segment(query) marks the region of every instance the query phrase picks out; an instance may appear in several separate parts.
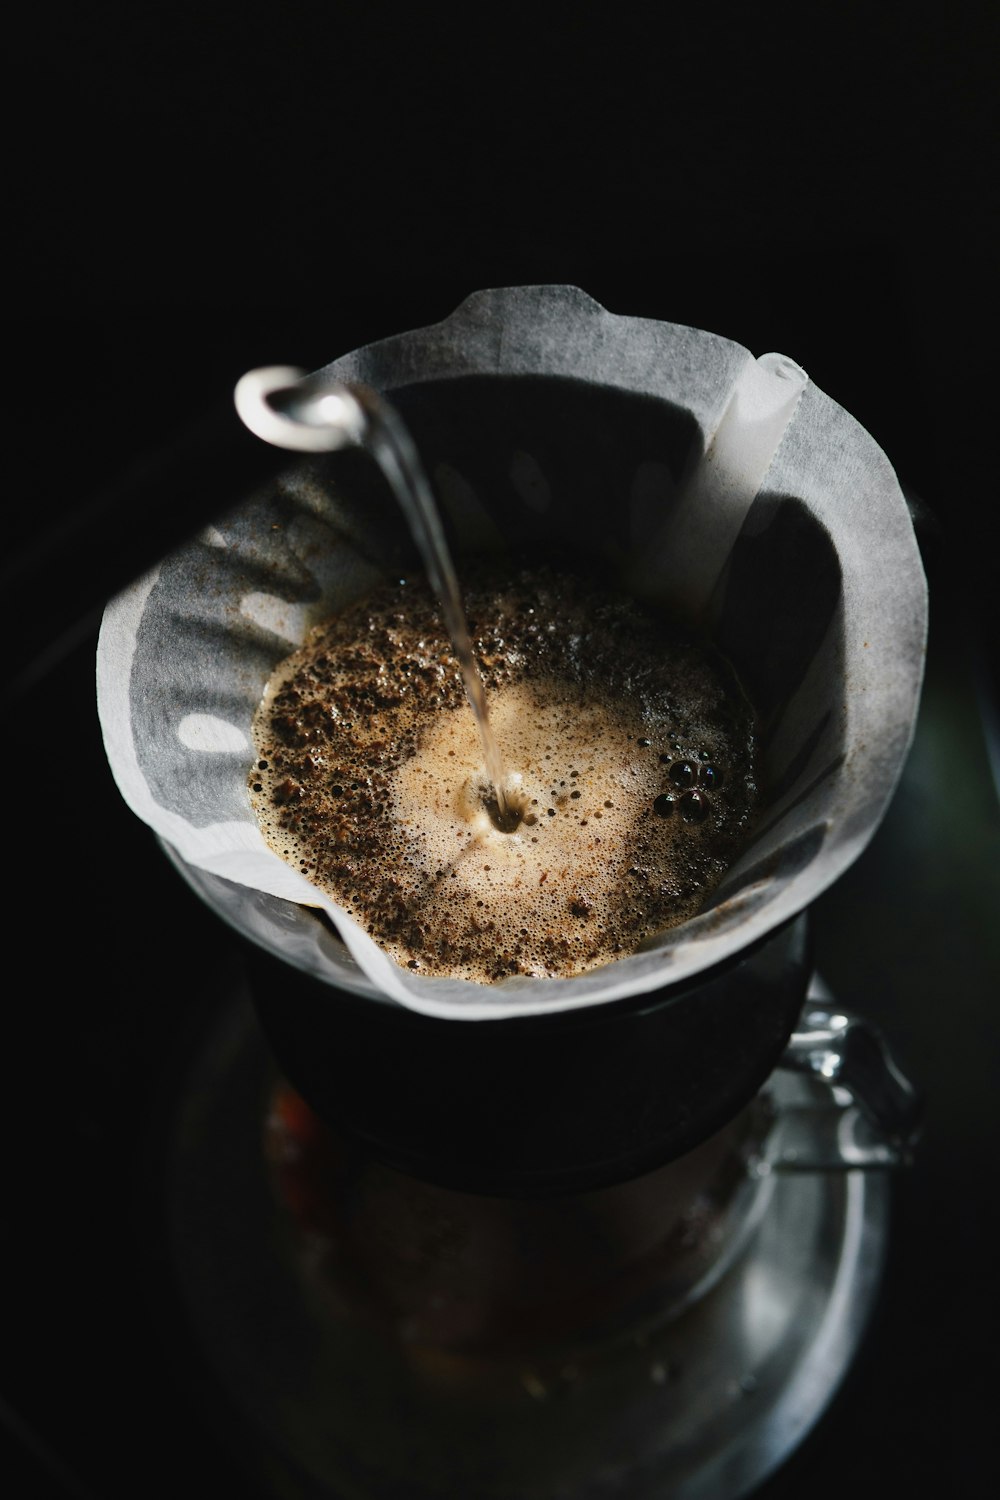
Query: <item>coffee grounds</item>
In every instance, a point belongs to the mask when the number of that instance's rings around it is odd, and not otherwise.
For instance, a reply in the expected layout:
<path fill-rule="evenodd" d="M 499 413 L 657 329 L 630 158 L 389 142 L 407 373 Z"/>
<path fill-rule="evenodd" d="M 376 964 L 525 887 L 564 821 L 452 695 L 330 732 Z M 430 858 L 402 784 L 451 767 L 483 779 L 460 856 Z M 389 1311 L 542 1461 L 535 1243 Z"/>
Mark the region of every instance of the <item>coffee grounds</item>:
<path fill-rule="evenodd" d="M 253 725 L 257 760 L 249 782 L 253 811 L 270 846 L 349 912 L 396 961 L 417 972 L 490 983 L 512 975 L 563 977 L 585 972 L 632 951 L 656 933 L 695 916 L 747 840 L 758 802 L 754 715 L 725 661 L 650 611 L 580 574 L 537 568 L 512 571 L 465 567 L 462 595 L 494 729 L 509 770 L 507 790 L 518 821 L 511 832 L 498 827 L 495 792 L 485 774 L 481 742 L 433 592 L 421 576 L 388 583 L 317 628 L 274 674 Z"/>

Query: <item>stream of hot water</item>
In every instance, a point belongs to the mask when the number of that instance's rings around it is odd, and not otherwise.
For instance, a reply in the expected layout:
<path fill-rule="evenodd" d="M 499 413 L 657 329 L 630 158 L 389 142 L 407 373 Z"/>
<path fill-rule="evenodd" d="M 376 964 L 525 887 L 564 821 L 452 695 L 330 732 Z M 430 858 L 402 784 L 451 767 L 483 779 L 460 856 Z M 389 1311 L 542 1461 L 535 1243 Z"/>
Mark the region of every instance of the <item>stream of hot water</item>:
<path fill-rule="evenodd" d="M 317 449 L 359 445 L 374 458 L 402 510 L 421 555 L 430 582 L 437 596 L 482 744 L 485 771 L 494 793 L 493 803 L 487 802 L 487 812 L 500 832 L 511 832 L 518 827 L 524 810 L 512 786 L 499 743 L 491 727 L 485 688 L 473 651 L 456 573 L 433 492 L 410 434 L 394 409 L 371 389 L 341 387 L 312 394 L 297 386 L 262 391 L 266 404 L 283 422 L 299 427 L 304 439 L 300 446 Z M 237 405 L 246 421 L 254 427 L 238 396 Z M 292 433 L 286 432 L 283 439 L 293 446 Z M 252 373 L 266 378 L 267 371 Z"/>
<path fill-rule="evenodd" d="M 379 465 L 405 515 L 424 562 L 428 577 L 437 595 L 482 744 L 486 772 L 494 791 L 495 805 L 486 807 L 496 827 L 503 832 L 511 832 L 518 826 L 523 809 L 510 790 L 510 782 L 501 749 L 491 726 L 484 683 L 475 659 L 456 574 L 434 496 L 411 437 L 395 411 L 373 393 L 364 392 L 363 403 L 367 420 L 363 443 Z"/>

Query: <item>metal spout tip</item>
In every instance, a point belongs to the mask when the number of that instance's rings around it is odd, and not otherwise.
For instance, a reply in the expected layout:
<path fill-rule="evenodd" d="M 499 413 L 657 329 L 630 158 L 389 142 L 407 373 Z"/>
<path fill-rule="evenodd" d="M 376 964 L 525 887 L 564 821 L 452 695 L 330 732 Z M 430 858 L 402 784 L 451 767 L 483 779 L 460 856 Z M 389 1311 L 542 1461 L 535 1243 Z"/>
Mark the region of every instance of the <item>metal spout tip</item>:
<path fill-rule="evenodd" d="M 306 372 L 294 367 L 272 366 L 248 371 L 238 382 L 234 391 L 234 400 L 238 416 L 252 433 L 271 445 L 297 452 L 329 452 L 363 443 L 369 419 L 358 396 L 346 385 L 334 382 L 310 384 Z"/>

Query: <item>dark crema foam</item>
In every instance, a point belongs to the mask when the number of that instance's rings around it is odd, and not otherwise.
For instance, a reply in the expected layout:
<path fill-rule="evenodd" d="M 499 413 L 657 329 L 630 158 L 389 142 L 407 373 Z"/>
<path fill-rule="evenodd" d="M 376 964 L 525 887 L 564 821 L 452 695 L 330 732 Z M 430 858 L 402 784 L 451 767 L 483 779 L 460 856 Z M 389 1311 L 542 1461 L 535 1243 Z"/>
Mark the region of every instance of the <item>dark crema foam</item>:
<path fill-rule="evenodd" d="M 514 975 L 573 977 L 635 950 L 648 938 L 695 915 L 746 842 L 758 805 L 754 715 L 728 664 L 655 614 L 581 574 L 534 568 L 511 572 L 464 570 L 463 593 L 470 634 L 488 697 L 490 721 L 508 767 L 506 816 L 484 769 L 482 745 L 434 593 L 421 577 L 387 584 L 319 627 L 273 675 L 254 722 L 256 763 L 249 782 L 253 809 L 269 846 L 346 909 L 397 962 L 422 973 L 489 983 Z"/>

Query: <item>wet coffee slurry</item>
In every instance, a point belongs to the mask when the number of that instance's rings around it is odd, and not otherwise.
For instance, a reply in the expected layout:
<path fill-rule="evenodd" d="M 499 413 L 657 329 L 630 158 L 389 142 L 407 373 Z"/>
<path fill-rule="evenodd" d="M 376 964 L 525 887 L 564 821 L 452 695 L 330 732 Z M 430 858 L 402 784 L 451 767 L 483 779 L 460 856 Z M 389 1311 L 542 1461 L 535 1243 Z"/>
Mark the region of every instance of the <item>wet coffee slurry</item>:
<path fill-rule="evenodd" d="M 320 627 L 274 673 L 253 725 L 257 759 L 249 783 L 253 811 L 270 846 L 346 909 L 396 961 L 416 971 L 489 983 L 512 975 L 573 976 L 633 951 L 647 938 L 696 914 L 746 841 L 757 803 L 753 714 L 727 664 L 649 611 L 577 574 L 537 568 L 508 573 L 463 570 L 463 599 L 496 733 L 508 767 L 506 817 L 501 814 L 483 762 L 482 746 L 435 596 L 422 577 L 387 584 Z"/>

